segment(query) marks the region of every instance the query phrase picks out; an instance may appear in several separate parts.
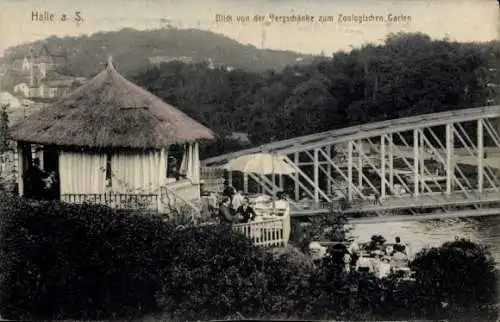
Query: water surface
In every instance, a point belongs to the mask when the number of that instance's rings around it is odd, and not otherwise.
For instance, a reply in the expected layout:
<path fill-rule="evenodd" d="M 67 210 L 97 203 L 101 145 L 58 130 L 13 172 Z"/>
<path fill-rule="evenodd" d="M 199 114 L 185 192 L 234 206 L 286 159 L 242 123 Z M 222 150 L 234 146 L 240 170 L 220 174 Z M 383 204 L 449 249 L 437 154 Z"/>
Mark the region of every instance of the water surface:
<path fill-rule="evenodd" d="M 500 215 L 480 218 L 463 218 L 416 222 L 395 222 L 376 224 L 358 224 L 354 225 L 353 234 L 363 241 L 369 240 L 372 235 L 377 234 L 383 235 L 391 243 L 397 235 L 401 237 L 402 241 L 411 245 L 413 252 L 417 252 L 424 247 L 431 246 L 439 246 L 445 242 L 454 240 L 456 237 L 461 238 L 466 238 L 484 245 L 487 245 L 495 258 L 498 265 L 500 265 Z"/>

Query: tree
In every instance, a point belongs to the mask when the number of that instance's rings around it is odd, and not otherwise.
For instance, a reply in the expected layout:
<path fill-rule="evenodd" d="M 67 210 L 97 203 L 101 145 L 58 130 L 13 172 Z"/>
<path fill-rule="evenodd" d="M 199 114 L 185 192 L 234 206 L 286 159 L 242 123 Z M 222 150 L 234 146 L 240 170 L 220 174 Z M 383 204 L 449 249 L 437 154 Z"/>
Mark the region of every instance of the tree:
<path fill-rule="evenodd" d="M 8 104 L 1 106 L 0 113 L 0 153 L 5 152 L 9 149 L 10 144 L 9 125 L 9 119 L 7 111 L 7 109 L 9 105 Z"/>
<path fill-rule="evenodd" d="M 498 274 L 493 257 L 487 248 L 465 239 L 460 239 L 455 241 L 445 243 L 441 246 L 423 250 L 417 254 L 411 264 L 412 269 L 416 270 L 416 280 L 422 293 L 430 302 L 451 304 L 457 307 L 471 307 L 476 308 L 498 303 Z"/>
<path fill-rule="evenodd" d="M 432 40 L 427 35 L 417 34 L 391 34 L 383 45 L 367 45 L 356 48 L 349 52 L 338 52 L 331 58 L 318 59 L 309 64 L 291 65 L 281 71 L 271 70 L 261 73 L 254 73 L 238 69 L 228 71 L 223 68 L 210 69 L 207 64 L 168 63 L 141 73 L 134 78 L 138 84 L 144 86 L 163 99 L 214 130 L 222 137 L 227 133 L 234 131 L 249 133 L 252 143 L 256 145 L 278 140 L 365 123 L 435 112 L 485 105 L 491 100 L 492 90 L 488 88 L 488 83 L 495 82 L 498 77 L 488 72 L 499 42 L 480 44 L 459 43 L 446 40 Z"/>

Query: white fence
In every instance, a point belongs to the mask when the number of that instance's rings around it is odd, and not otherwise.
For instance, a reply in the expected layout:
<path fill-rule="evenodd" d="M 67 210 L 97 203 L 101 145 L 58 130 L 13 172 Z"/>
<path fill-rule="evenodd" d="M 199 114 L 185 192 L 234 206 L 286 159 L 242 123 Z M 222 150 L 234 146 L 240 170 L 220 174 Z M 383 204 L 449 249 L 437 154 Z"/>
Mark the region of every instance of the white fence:
<path fill-rule="evenodd" d="M 266 247 L 279 247 L 287 245 L 290 235 L 290 217 L 283 217 L 281 218 L 271 219 L 255 222 L 237 224 L 233 226 L 234 230 L 245 235 L 253 241 L 254 245 Z"/>

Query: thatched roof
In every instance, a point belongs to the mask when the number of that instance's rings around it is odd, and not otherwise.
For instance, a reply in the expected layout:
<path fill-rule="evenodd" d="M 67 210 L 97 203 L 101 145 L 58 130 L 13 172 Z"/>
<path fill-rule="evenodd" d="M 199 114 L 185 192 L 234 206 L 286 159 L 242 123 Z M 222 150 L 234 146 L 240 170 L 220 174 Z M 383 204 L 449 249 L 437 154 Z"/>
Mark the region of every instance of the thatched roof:
<path fill-rule="evenodd" d="M 73 92 L 52 105 L 32 115 L 11 127 L 11 135 L 14 140 L 47 145 L 91 147 L 92 148 L 163 148 L 171 144 L 196 141 L 202 139 L 213 139 L 214 135 L 212 131 L 144 89 L 127 80 L 116 71 L 110 60 L 106 69 Z"/>

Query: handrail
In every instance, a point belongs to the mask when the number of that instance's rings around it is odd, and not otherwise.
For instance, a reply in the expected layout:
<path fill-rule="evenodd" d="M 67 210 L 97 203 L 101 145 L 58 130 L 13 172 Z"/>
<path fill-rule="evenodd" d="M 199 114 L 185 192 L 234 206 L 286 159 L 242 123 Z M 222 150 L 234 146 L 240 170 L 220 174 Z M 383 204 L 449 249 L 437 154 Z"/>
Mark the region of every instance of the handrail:
<path fill-rule="evenodd" d="M 201 209 L 200 209 L 193 203 L 185 199 L 181 196 L 177 192 L 166 185 L 165 185 L 161 187 L 163 188 L 168 192 L 174 195 L 174 197 L 180 200 L 186 204 L 194 210 L 199 214 L 201 214 Z M 160 196 L 160 200 L 162 199 Z"/>
<path fill-rule="evenodd" d="M 311 141 L 320 141 L 324 140 L 329 142 L 318 144 L 323 145 L 333 143 L 337 141 L 342 141 L 346 142 L 360 136 L 362 132 L 364 136 L 374 136 L 377 131 L 383 130 L 387 132 L 400 132 L 407 128 L 416 127 L 420 125 L 427 125 L 428 122 L 443 124 L 447 122 L 462 119 L 468 119 L 472 117 L 491 117 L 500 113 L 500 106 L 496 105 L 492 106 L 478 107 L 460 110 L 420 115 L 402 118 L 369 123 L 350 127 L 312 134 L 260 145 L 252 148 L 242 150 L 224 154 L 206 159 L 201 161 L 202 165 L 206 166 L 223 162 L 242 155 L 259 152 L 264 152 L 269 150 L 278 151 L 282 154 L 288 154 L 287 152 L 299 143 L 300 145 L 311 144 Z M 307 147 L 310 149 L 314 148 L 318 143 Z M 387 125 L 392 125 L 391 130 L 389 131 Z"/>

